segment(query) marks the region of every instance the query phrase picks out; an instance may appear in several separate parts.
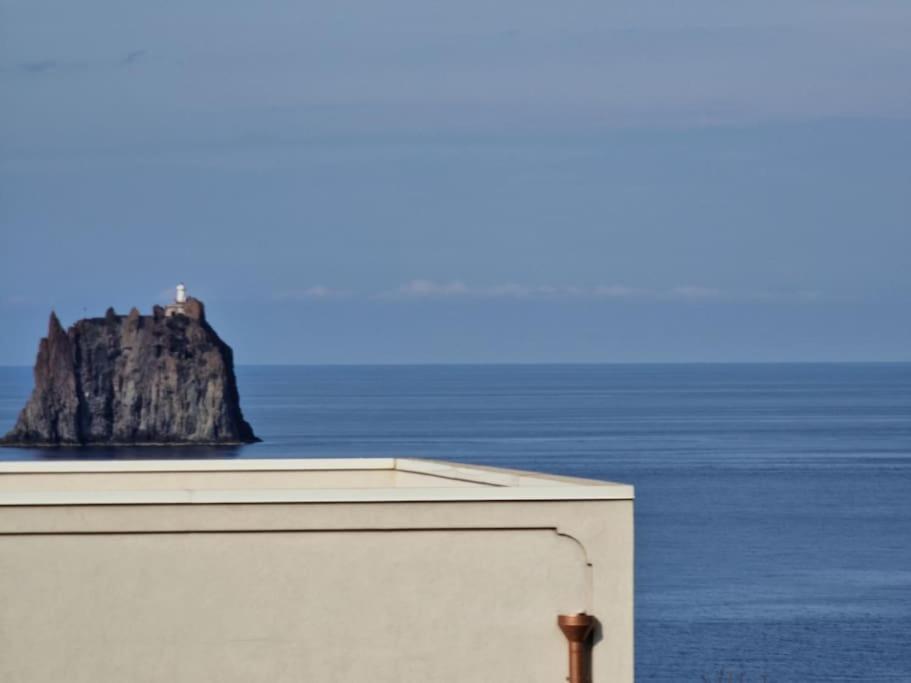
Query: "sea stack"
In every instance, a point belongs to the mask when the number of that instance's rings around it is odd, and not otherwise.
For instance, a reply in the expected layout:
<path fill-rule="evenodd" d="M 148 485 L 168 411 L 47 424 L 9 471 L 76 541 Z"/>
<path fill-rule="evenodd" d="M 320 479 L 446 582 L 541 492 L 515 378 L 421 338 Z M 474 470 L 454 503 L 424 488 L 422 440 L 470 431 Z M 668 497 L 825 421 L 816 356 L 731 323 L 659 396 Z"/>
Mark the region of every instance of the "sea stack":
<path fill-rule="evenodd" d="M 241 412 L 231 349 L 206 321 L 203 302 L 187 296 L 181 284 L 174 302 L 166 307 L 155 306 L 152 315 L 141 315 L 135 307 L 126 317 L 109 309 L 104 317 L 82 319 L 66 330 L 52 311 L 47 336 L 41 340 L 34 370 L 35 387 L 14 428 L 0 442 L 4 446 L 41 446 L 237 444 L 258 441 Z"/>

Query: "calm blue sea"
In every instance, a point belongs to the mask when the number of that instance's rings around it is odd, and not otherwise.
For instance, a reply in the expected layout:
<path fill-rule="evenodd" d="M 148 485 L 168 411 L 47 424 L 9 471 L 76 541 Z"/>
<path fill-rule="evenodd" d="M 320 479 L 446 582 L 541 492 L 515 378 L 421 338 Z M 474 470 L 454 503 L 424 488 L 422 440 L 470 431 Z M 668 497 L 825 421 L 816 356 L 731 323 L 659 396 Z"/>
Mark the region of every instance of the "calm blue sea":
<path fill-rule="evenodd" d="M 637 673 L 639 681 L 796 681 L 911 681 L 911 364 L 787 364 L 783 365 L 608 365 L 317 367 L 241 367 L 238 372 L 244 410 L 264 443 L 236 449 L 184 451 L 182 455 L 243 457 L 405 455 L 449 459 L 616 480 L 636 485 Z M 11 426 L 32 385 L 29 369 L 0 369 L 0 431 Z M 0 449 L 0 458 L 72 457 L 73 451 L 43 452 Z M 95 450 L 93 457 L 148 457 L 159 453 Z"/>

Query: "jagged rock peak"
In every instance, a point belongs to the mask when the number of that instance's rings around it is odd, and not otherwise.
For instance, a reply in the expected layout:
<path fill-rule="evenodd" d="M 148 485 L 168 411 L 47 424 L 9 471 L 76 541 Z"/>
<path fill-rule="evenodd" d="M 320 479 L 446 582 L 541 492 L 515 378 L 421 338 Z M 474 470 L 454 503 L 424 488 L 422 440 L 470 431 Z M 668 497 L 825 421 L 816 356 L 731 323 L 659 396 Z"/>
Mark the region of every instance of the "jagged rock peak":
<path fill-rule="evenodd" d="M 206 321 L 204 303 L 188 296 L 181 311 L 173 315 L 156 305 L 151 316 L 143 316 L 134 307 L 127 316 L 120 316 L 110 307 L 103 318 L 82 319 L 65 331 L 54 311 L 50 314 L 47 336 L 40 341 L 34 372 L 35 387 L 14 428 L 0 442 L 4 445 L 193 444 L 245 443 L 258 440 L 242 415 L 233 364 L 233 353 Z"/>
<path fill-rule="evenodd" d="M 65 331 L 55 311 L 52 310 L 49 317 L 48 326 L 48 339 L 61 335 L 65 335 Z"/>

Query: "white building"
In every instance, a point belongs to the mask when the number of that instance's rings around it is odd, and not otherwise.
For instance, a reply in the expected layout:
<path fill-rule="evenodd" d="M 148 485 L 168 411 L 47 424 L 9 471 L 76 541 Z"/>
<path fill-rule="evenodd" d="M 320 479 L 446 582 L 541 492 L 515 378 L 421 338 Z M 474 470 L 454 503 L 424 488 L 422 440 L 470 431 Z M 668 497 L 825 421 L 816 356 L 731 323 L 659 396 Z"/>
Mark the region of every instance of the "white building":
<path fill-rule="evenodd" d="M 183 283 L 179 283 L 176 287 L 176 292 L 174 301 L 170 304 L 166 305 L 165 310 L 165 316 L 168 317 L 178 314 L 185 315 L 185 306 L 187 299 L 186 288 Z"/>

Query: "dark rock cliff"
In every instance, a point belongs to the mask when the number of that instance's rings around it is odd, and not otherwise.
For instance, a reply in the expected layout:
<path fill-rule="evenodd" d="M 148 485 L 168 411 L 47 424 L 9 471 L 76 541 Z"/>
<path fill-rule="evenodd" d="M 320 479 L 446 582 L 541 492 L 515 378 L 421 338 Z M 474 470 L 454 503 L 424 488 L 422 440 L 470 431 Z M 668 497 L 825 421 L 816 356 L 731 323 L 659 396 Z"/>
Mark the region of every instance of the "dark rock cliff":
<path fill-rule="evenodd" d="M 135 308 L 126 316 L 119 316 L 110 308 L 104 318 L 82 319 L 65 331 L 52 312 L 47 337 L 41 340 L 34 372 L 35 387 L 15 426 L 0 443 L 7 445 L 187 444 L 225 444 L 257 441 L 252 429 L 242 416 L 234 371 L 232 351 L 206 322 L 203 303 L 190 297 L 182 313 L 166 317 L 164 309 L 156 306 L 151 316 L 142 316 Z"/>

